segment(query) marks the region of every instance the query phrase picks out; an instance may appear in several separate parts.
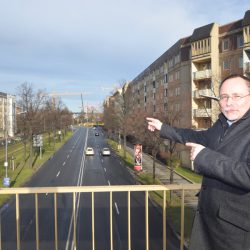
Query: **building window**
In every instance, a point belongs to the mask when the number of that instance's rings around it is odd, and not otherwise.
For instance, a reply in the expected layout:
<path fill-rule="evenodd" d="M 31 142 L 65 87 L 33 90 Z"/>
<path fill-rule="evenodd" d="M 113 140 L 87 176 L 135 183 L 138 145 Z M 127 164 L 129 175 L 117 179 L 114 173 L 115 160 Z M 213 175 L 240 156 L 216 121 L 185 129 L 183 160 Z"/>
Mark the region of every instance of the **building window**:
<path fill-rule="evenodd" d="M 177 54 L 174 59 L 174 63 L 176 64 L 180 62 L 180 54 Z"/>
<path fill-rule="evenodd" d="M 180 104 L 179 103 L 175 103 L 174 106 L 174 110 L 175 112 L 179 112 L 180 110 Z"/>
<path fill-rule="evenodd" d="M 164 83 L 167 83 L 168 81 L 168 75 L 166 73 L 164 76 Z"/>
<path fill-rule="evenodd" d="M 243 68 L 243 57 L 240 57 L 239 60 L 239 68 Z"/>
<path fill-rule="evenodd" d="M 180 79 L 180 71 L 179 70 L 175 72 L 175 79 L 178 80 Z"/>
<path fill-rule="evenodd" d="M 153 105 L 153 112 L 156 112 L 156 107 L 157 106 Z"/>
<path fill-rule="evenodd" d="M 229 68 L 229 60 L 227 59 L 226 58 L 223 62 L 223 70 L 228 70 Z"/>
<path fill-rule="evenodd" d="M 147 87 L 148 86 L 144 85 L 144 92 L 147 92 Z"/>
<path fill-rule="evenodd" d="M 170 74 L 169 75 L 169 81 L 173 81 L 173 73 L 172 73 Z"/>
<path fill-rule="evenodd" d="M 165 104 L 164 102 L 164 111 L 167 111 L 167 107 L 168 107 L 166 102 Z"/>
<path fill-rule="evenodd" d="M 179 96 L 180 94 L 180 87 L 176 87 L 178 88 L 175 88 L 175 96 Z"/>
<path fill-rule="evenodd" d="M 164 89 L 164 96 L 167 97 L 168 89 Z"/>
<path fill-rule="evenodd" d="M 146 104 L 147 100 L 147 97 L 145 95 L 144 97 L 144 101 Z"/>
<path fill-rule="evenodd" d="M 173 67 L 173 58 L 171 58 L 168 63 L 169 67 Z"/>
<path fill-rule="evenodd" d="M 237 48 L 239 48 L 243 47 L 243 36 L 242 35 L 238 35 L 237 38 Z"/>
<path fill-rule="evenodd" d="M 152 82 L 153 88 L 157 88 L 156 87 L 155 81 Z"/>
<path fill-rule="evenodd" d="M 211 109 L 211 100 L 204 100 L 204 107 L 207 109 Z"/>
<path fill-rule="evenodd" d="M 224 39 L 222 42 L 222 51 L 226 51 L 229 50 L 229 39 L 227 38 L 228 39 Z"/>

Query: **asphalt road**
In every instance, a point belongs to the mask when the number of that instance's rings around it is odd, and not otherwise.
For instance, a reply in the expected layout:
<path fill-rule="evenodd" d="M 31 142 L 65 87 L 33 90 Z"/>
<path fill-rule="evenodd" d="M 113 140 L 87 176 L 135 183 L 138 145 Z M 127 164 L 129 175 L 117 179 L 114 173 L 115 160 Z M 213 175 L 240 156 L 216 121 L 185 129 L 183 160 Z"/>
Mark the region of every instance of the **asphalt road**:
<path fill-rule="evenodd" d="M 103 157 L 100 152 L 103 147 L 107 146 L 105 140 L 103 133 L 99 130 L 101 136 L 95 136 L 95 129 L 79 128 L 61 149 L 49 160 L 40 169 L 26 185 L 32 187 L 59 186 L 72 186 L 117 185 L 136 185 L 135 181 L 131 175 L 118 157 L 112 151 L 110 156 Z M 109 193 L 96 193 L 93 197 L 91 193 L 77 194 L 76 206 L 77 216 L 77 249 L 92 249 L 92 238 L 94 236 L 95 245 L 95 249 L 100 250 L 110 249 L 109 208 Z M 39 229 L 40 249 L 55 249 L 54 241 L 55 237 L 54 222 L 55 218 L 54 213 L 54 196 L 51 194 L 40 194 L 38 198 L 39 208 Z M 114 192 L 113 195 L 113 234 L 114 250 L 128 249 L 128 226 L 127 193 Z M 69 250 L 73 249 L 72 204 L 72 194 L 58 194 L 57 198 L 58 240 L 58 249 L 62 249 Z M 131 195 L 131 249 L 136 250 L 145 250 L 145 194 L 142 192 L 133 192 Z M 20 209 L 21 249 L 36 249 L 35 236 L 35 197 L 30 195 L 22 195 L 20 198 Z M 12 250 L 16 248 L 15 202 L 14 198 L 0 210 L 1 216 L 1 227 L 2 249 Z M 162 244 L 162 216 L 158 209 L 149 202 L 149 239 L 150 249 L 157 250 L 163 249 Z M 167 229 L 167 250 L 179 249 L 179 242 L 168 226 Z M 88 146 L 93 147 L 95 151 L 95 156 L 85 156 L 84 149 Z M 95 232 L 93 236 L 91 223 L 92 219 L 92 212 L 91 208 L 92 198 L 94 203 L 94 209 Z"/>

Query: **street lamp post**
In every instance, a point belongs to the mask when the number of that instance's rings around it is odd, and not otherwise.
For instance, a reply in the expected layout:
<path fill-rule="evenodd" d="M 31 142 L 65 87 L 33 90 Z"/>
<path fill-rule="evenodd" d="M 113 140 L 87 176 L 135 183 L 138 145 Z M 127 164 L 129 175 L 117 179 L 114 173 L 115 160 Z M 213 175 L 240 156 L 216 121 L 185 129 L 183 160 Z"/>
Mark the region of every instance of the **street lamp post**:
<path fill-rule="evenodd" d="M 6 170 L 6 174 L 5 176 L 7 179 L 8 175 L 8 141 L 7 136 L 8 138 L 7 133 L 7 128 L 5 128 L 6 132 L 5 130 L 5 159 L 4 166 Z"/>
<path fill-rule="evenodd" d="M 5 116 L 5 160 L 4 164 L 5 170 L 5 174 L 4 183 L 3 181 L 4 186 L 9 187 L 10 183 L 10 178 L 8 178 L 8 128 L 7 113 Z"/>

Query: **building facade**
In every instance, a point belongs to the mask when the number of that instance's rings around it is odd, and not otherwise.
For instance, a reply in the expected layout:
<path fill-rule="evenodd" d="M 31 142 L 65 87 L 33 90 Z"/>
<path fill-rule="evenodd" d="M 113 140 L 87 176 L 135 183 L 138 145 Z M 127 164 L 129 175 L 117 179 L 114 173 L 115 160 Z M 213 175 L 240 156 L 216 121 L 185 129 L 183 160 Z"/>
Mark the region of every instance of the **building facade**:
<path fill-rule="evenodd" d="M 218 103 L 213 97 L 218 97 L 219 85 L 223 78 L 232 73 L 239 73 L 250 77 L 250 9 L 244 15 L 243 19 L 224 25 L 213 23 L 195 29 L 189 37 L 181 38 L 161 56 L 130 82 L 126 92 L 128 100 L 127 110 L 128 118 L 132 123 L 136 115 L 156 117 L 177 127 L 192 128 L 200 130 L 209 128 L 216 121 L 219 111 Z M 184 166 L 190 166 L 189 153 L 188 149 L 184 146 L 178 145 L 176 153 L 181 160 Z"/>

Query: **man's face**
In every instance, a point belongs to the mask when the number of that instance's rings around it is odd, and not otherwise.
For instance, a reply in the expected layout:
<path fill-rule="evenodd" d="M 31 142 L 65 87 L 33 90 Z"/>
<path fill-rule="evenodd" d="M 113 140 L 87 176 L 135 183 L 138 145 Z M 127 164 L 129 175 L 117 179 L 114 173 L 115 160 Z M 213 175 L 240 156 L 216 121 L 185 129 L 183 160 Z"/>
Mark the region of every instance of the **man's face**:
<path fill-rule="evenodd" d="M 243 79 L 239 77 L 229 79 L 225 81 L 221 87 L 220 92 L 220 105 L 222 113 L 224 114 L 227 119 L 234 122 L 242 118 L 246 112 L 250 109 L 250 95 L 248 86 L 247 82 Z"/>

